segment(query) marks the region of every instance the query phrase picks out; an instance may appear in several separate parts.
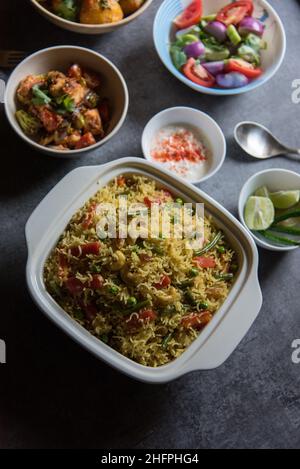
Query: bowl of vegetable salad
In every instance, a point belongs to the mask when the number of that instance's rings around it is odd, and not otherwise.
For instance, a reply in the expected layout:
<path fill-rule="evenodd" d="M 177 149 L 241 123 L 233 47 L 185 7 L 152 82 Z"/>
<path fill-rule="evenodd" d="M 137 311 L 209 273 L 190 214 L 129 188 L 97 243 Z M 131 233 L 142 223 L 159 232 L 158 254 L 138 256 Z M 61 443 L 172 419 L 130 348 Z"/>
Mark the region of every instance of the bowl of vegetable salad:
<path fill-rule="evenodd" d="M 84 48 L 72 46 L 59 46 L 42 50 L 28 57 L 16 67 L 7 83 L 5 97 L 5 111 L 10 124 L 18 135 L 35 149 L 49 155 L 68 158 L 83 155 L 81 154 L 100 147 L 112 138 L 122 126 L 127 114 L 129 100 L 127 86 L 123 77 L 117 68 L 106 58 L 95 52 Z"/>
<path fill-rule="evenodd" d="M 284 58 L 286 47 L 286 38 L 283 25 L 276 11 L 264 0 L 242 0 L 238 1 L 220 0 L 165 0 L 157 13 L 154 24 L 154 40 L 157 52 L 167 69 L 181 81 L 191 88 L 199 92 L 215 95 L 233 95 L 247 92 L 255 89 L 265 83 L 273 77 L 279 68 Z"/>

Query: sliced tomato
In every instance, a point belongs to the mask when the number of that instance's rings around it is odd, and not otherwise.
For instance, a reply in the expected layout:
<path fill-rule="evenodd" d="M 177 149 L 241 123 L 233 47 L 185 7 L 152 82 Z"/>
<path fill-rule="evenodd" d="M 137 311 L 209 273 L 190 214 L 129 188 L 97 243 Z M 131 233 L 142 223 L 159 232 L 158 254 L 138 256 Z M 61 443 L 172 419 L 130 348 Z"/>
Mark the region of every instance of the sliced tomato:
<path fill-rule="evenodd" d="M 168 287 L 171 283 L 171 278 L 169 276 L 165 275 L 164 275 L 160 281 L 159 283 L 154 284 L 154 287 L 157 289 L 162 289 Z"/>
<path fill-rule="evenodd" d="M 229 72 L 237 72 L 241 73 L 247 77 L 251 79 L 252 77 L 252 79 L 256 78 L 262 74 L 262 69 L 258 68 L 255 68 L 253 65 L 246 61 L 242 59 L 230 59 L 227 63 L 225 67 L 226 71 Z"/>
<path fill-rule="evenodd" d="M 206 87 L 211 87 L 213 86 L 215 82 L 215 78 L 200 64 L 193 58 L 190 58 L 184 66 L 183 68 L 183 72 L 188 79 L 199 85 Z"/>
<path fill-rule="evenodd" d="M 213 316 L 210 312 L 205 312 L 203 313 L 192 313 L 182 318 L 181 323 L 181 324 L 185 329 L 190 328 L 197 329 L 201 329 L 208 324 L 211 320 Z"/>
<path fill-rule="evenodd" d="M 71 254 L 75 257 L 83 257 L 89 254 L 97 255 L 100 252 L 101 244 L 100 242 L 93 242 L 89 243 L 83 244 L 79 246 L 75 246 L 71 248 Z"/>
<path fill-rule="evenodd" d="M 221 22 L 227 26 L 233 24 L 235 25 L 241 22 L 244 17 L 252 15 L 254 9 L 253 5 L 252 0 L 240 0 L 242 1 L 237 1 L 228 5 L 221 9 L 216 18 L 217 21 Z"/>
<path fill-rule="evenodd" d="M 214 268 L 216 265 L 214 258 L 198 256 L 193 259 L 194 264 L 201 268 Z"/>
<path fill-rule="evenodd" d="M 183 29 L 184 29 L 199 23 L 202 17 L 203 9 L 202 0 L 193 0 L 189 6 L 179 15 L 175 18 L 174 23 L 178 30 Z"/>

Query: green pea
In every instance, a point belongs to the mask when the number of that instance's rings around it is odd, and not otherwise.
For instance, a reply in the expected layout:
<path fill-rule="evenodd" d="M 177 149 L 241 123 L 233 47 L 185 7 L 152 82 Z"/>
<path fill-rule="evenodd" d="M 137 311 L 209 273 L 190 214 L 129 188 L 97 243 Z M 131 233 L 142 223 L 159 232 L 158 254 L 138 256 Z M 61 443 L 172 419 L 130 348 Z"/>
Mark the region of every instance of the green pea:
<path fill-rule="evenodd" d="M 133 297 L 129 297 L 127 301 L 127 305 L 131 307 L 136 305 L 137 304 L 137 300 L 136 298 L 132 296 Z"/>
<path fill-rule="evenodd" d="M 119 288 L 115 285 L 114 285 L 109 288 L 109 292 L 115 295 L 119 292 Z"/>
<path fill-rule="evenodd" d="M 207 310 L 208 308 L 209 307 L 207 302 L 201 302 L 197 305 L 199 309 L 203 310 Z"/>
<path fill-rule="evenodd" d="M 217 248 L 218 252 L 222 254 L 226 252 L 224 251 L 226 251 L 224 246 L 218 246 Z"/>

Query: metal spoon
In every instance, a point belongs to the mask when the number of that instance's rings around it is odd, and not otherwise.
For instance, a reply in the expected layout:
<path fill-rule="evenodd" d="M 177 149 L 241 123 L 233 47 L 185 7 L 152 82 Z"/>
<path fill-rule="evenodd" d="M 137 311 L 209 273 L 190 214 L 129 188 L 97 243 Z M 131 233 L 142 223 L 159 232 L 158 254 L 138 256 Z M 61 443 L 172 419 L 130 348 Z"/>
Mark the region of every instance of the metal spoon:
<path fill-rule="evenodd" d="M 255 158 L 262 159 L 266 159 L 285 154 L 296 154 L 300 156 L 300 149 L 293 149 L 283 145 L 266 127 L 254 122 L 241 122 L 234 128 L 234 137 L 237 142 L 245 152 Z"/>

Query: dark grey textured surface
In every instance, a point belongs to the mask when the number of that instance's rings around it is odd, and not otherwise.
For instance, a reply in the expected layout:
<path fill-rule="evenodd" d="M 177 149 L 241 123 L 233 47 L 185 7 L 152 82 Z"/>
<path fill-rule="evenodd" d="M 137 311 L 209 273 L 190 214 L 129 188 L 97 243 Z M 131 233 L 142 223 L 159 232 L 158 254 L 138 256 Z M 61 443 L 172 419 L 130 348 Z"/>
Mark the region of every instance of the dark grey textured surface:
<path fill-rule="evenodd" d="M 129 115 L 120 133 L 104 148 L 78 161 L 57 161 L 33 152 L 20 141 L 9 128 L 2 111 L 0 115 L 1 159 L 1 288 L 0 338 L 7 341 L 7 365 L 0 365 L 0 448 L 86 447 L 103 448 L 183 448 L 300 447 L 300 365 L 291 364 L 291 342 L 300 335 L 299 251 L 283 255 L 260 251 L 260 277 L 264 298 L 263 308 L 255 324 L 226 364 L 214 371 L 193 373 L 167 385 L 154 386 L 137 383 L 112 370 L 81 349 L 46 319 L 33 304 L 26 290 L 24 275 L 26 256 L 24 225 L 32 210 L 53 186 L 69 171 L 78 165 L 98 164 L 124 156 L 141 156 L 140 140 L 142 129 L 152 115 L 165 108 L 176 105 L 192 106 L 208 112 L 220 123 L 228 140 L 228 155 L 221 171 L 201 187 L 235 214 L 239 191 L 244 181 L 255 172 L 273 166 L 299 171 L 299 163 L 292 159 L 280 158 L 271 162 L 255 162 L 245 159 L 232 141 L 232 129 L 239 120 L 257 120 L 272 128 L 287 144 L 300 146 L 299 126 L 300 106 L 291 102 L 292 80 L 300 78 L 299 41 L 300 4 L 295 0 L 271 0 L 287 28 L 288 50 L 283 67 L 271 82 L 251 94 L 239 97 L 217 98 L 197 94 L 170 76 L 158 59 L 152 43 L 152 22 L 160 0 L 155 0 L 149 11 L 137 21 L 116 33 L 101 38 L 77 36 L 57 29 L 32 11 L 27 1 L 0 2 L 0 47 L 34 50 L 56 44 L 78 44 L 93 48 L 108 56 L 119 66 L 128 83 L 131 100 Z"/>

